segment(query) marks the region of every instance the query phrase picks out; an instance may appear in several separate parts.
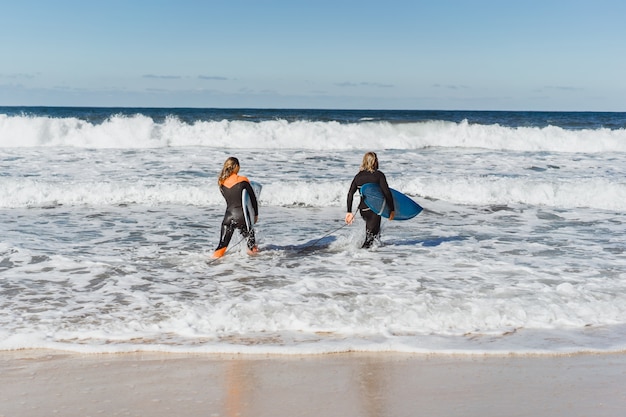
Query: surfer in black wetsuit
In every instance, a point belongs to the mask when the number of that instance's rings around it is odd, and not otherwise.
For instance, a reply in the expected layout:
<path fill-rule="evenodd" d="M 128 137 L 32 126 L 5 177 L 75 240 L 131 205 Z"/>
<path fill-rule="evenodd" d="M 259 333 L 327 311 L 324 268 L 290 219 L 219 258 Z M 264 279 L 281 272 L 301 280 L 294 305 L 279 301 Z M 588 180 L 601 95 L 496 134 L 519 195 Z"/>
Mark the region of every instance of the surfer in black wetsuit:
<path fill-rule="evenodd" d="M 345 217 L 346 223 L 351 224 L 354 218 L 352 213 L 353 197 L 355 192 L 363 185 L 367 183 L 375 183 L 379 185 L 385 198 L 387 205 L 391 212 L 388 220 L 393 220 L 395 213 L 395 209 L 391 192 L 388 186 L 384 173 L 378 170 L 378 160 L 377 155 L 373 152 L 367 152 L 363 158 L 359 173 L 357 173 L 352 182 L 347 197 L 347 213 Z M 366 237 L 362 247 L 367 248 L 371 247 L 375 239 L 379 237 L 380 233 L 381 217 L 370 209 L 361 198 L 358 208 L 362 217 L 366 223 Z"/>
<path fill-rule="evenodd" d="M 252 203 L 254 210 L 254 224 L 258 219 L 258 205 L 256 196 L 247 177 L 237 175 L 240 168 L 238 159 L 234 157 L 229 157 L 225 162 L 222 170 L 218 179 L 218 183 L 220 190 L 226 201 L 227 206 L 221 228 L 220 242 L 212 257 L 217 258 L 222 257 L 225 253 L 229 244 L 235 229 L 239 229 L 241 233 L 247 240 L 248 253 L 251 254 L 258 252 L 255 240 L 254 230 L 247 227 L 243 210 L 242 193 L 244 189 L 247 191 Z"/>

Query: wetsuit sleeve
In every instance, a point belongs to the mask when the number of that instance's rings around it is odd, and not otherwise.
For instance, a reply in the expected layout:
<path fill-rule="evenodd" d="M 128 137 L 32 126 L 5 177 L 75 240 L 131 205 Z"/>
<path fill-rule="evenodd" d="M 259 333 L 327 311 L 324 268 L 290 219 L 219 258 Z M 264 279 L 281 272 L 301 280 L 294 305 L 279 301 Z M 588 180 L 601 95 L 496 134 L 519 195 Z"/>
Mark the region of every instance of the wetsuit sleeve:
<path fill-rule="evenodd" d="M 379 184 L 388 206 L 390 210 L 391 211 L 395 211 L 394 203 L 393 201 L 393 197 L 389 188 L 385 175 L 381 172 L 379 171 L 380 175 L 379 180 Z"/>
<path fill-rule="evenodd" d="M 255 216 L 258 216 L 258 204 L 256 196 L 254 191 L 249 181 L 247 179 L 244 181 L 242 181 L 243 187 L 247 190 L 250 197 L 251 202 L 253 206 L 255 214 Z"/>
<path fill-rule="evenodd" d="M 353 199 L 354 195 L 357 190 L 357 184 L 356 177 L 355 177 L 352 182 L 347 196 L 347 212 L 352 212 Z"/>

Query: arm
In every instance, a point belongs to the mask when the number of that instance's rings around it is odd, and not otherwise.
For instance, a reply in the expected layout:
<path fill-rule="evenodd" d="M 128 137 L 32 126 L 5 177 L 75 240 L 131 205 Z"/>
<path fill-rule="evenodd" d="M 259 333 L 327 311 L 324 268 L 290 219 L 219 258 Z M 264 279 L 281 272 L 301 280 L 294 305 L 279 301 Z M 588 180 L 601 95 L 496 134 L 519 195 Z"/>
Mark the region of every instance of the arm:
<path fill-rule="evenodd" d="M 390 212 L 389 220 L 393 220 L 395 213 L 395 208 L 392 194 L 387 182 L 385 175 L 380 171 L 379 183 L 382 192 L 385 198 L 387 205 L 389 207 L 391 214 Z"/>
<path fill-rule="evenodd" d="M 353 220 L 352 208 L 354 195 L 357 190 L 356 177 L 355 177 L 352 182 L 347 196 L 347 213 L 345 218 L 345 222 L 349 224 L 351 224 Z"/>
<path fill-rule="evenodd" d="M 356 178 L 352 181 L 347 197 L 347 212 L 352 213 L 353 197 L 357 190 Z"/>

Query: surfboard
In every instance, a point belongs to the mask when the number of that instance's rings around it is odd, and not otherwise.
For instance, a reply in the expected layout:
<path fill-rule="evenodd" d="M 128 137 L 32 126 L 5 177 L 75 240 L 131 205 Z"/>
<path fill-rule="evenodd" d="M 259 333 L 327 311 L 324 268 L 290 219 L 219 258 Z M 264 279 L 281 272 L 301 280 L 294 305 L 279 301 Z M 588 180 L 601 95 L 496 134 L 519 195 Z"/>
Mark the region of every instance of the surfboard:
<path fill-rule="evenodd" d="M 390 212 L 380 186 L 375 183 L 368 183 L 361 186 L 360 191 L 366 205 L 374 212 L 383 217 L 389 218 Z M 389 188 L 392 194 L 395 210 L 394 220 L 408 220 L 418 215 L 424 209 L 408 196 L 394 189 Z"/>
<path fill-rule="evenodd" d="M 254 225 L 254 208 L 252 204 L 252 201 L 246 189 L 242 190 L 242 203 L 244 214 L 245 221 L 247 226 L 248 230 L 252 230 Z M 252 181 L 250 181 L 251 186 L 258 201 L 262 188 L 262 184 Z"/>

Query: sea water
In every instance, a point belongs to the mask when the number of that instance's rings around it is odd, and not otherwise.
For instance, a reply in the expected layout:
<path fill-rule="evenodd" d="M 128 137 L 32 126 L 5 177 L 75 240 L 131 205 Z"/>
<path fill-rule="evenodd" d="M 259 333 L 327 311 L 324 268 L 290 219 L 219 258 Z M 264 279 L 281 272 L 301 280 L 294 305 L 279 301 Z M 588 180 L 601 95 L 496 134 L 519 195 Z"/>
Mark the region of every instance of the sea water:
<path fill-rule="evenodd" d="M 541 354 L 624 351 L 626 343 L 626 113 L 592 113 L 182 109 L 0 108 L 0 350 L 50 348 L 81 352 L 161 351 L 171 352 L 306 353 L 369 351 L 475 354 Z M 344 223 L 348 187 L 366 151 L 376 151 L 390 186 L 407 194 L 425 208 L 411 221 L 383 221 L 380 242 L 370 250 L 361 249 L 365 226 L 359 215 L 351 226 Z M 261 253 L 250 258 L 236 233 L 225 258 L 213 261 L 225 204 L 215 181 L 223 163 L 228 156 L 239 157 L 242 174 L 263 185 L 257 234 Z"/>

